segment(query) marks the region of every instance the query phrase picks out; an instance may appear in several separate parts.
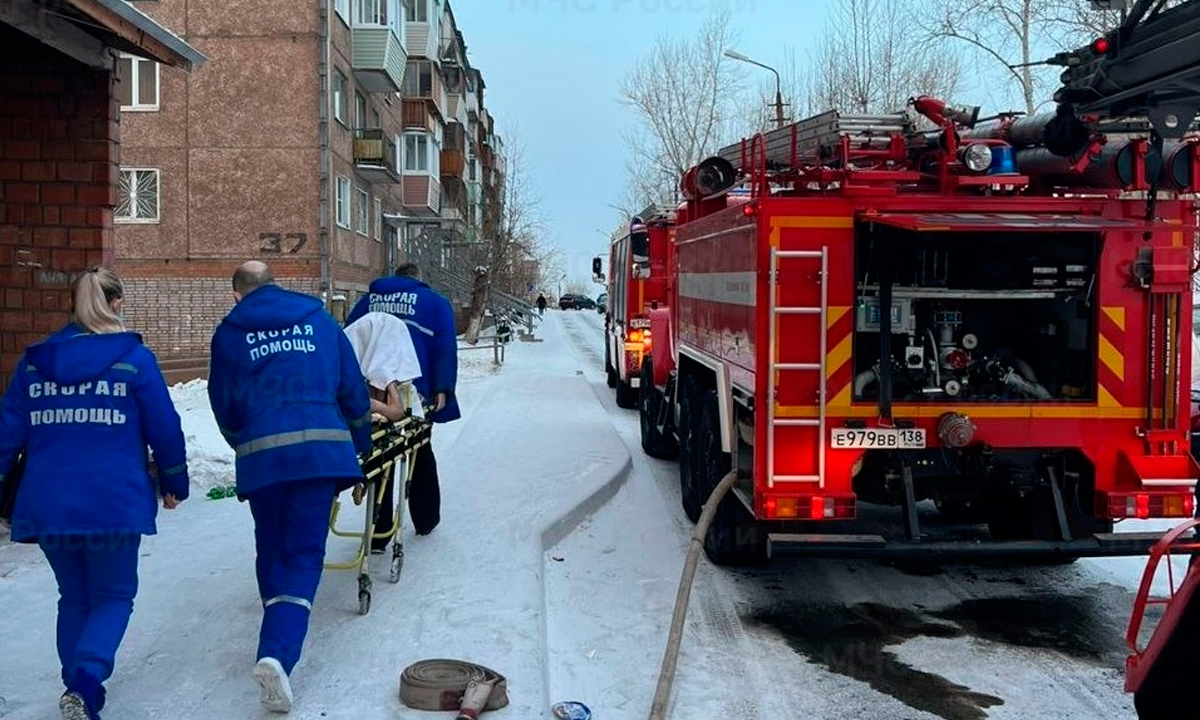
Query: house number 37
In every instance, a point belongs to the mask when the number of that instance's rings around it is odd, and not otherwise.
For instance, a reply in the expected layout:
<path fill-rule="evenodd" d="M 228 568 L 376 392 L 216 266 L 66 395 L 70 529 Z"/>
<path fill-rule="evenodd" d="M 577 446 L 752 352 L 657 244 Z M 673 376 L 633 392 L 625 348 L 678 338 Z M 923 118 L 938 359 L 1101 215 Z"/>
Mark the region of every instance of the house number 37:
<path fill-rule="evenodd" d="M 266 254 L 280 254 L 284 252 L 285 240 L 287 246 L 286 253 L 296 255 L 307 242 L 307 234 L 302 232 L 295 232 L 283 234 L 276 232 L 259 232 L 260 252 Z"/>

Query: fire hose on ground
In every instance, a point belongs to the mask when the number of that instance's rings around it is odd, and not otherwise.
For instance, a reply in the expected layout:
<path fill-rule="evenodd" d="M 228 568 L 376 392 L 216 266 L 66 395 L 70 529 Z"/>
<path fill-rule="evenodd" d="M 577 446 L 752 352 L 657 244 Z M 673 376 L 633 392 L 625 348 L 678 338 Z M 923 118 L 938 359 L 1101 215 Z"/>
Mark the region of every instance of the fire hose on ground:
<path fill-rule="evenodd" d="M 664 720 L 667 716 L 667 710 L 676 670 L 676 666 L 682 640 L 683 629 L 691 588 L 706 534 L 721 501 L 737 479 L 736 471 L 730 471 L 716 486 L 706 502 L 694 530 L 683 570 L 663 660 L 648 720 Z"/>
<path fill-rule="evenodd" d="M 507 682 L 504 676 L 486 667 L 465 661 L 442 659 L 432 659 L 418 662 L 405 668 L 401 676 L 399 695 L 403 704 L 414 709 L 436 711 L 459 711 L 456 720 L 476 720 L 482 711 L 499 709 L 508 705 Z"/>

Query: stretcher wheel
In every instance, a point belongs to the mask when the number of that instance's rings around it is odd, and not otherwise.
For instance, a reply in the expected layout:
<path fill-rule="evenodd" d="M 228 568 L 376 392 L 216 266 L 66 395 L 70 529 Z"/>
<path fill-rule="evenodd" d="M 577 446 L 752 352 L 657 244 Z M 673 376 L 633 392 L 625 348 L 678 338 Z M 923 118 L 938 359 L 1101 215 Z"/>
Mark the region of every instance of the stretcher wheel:
<path fill-rule="evenodd" d="M 392 584 L 398 583 L 404 562 L 404 548 L 396 542 L 393 546 L 393 555 L 389 579 Z"/>
<path fill-rule="evenodd" d="M 359 575 L 359 611 L 360 615 L 365 615 L 370 612 L 371 602 L 371 588 L 372 584 L 369 576 L 365 575 Z"/>

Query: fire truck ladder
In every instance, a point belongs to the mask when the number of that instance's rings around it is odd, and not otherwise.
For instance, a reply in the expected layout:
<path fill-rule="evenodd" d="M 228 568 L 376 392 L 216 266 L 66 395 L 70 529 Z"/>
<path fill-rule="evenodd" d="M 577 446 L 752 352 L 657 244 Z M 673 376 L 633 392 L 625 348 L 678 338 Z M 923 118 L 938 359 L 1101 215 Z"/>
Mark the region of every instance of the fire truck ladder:
<path fill-rule="evenodd" d="M 905 113 L 879 114 L 842 114 L 835 110 L 831 110 L 764 133 L 762 137 L 762 155 L 769 168 L 793 168 L 823 164 L 837 157 L 837 149 L 845 142 L 855 148 L 883 149 L 888 147 L 894 136 L 907 134 L 914 128 Z M 737 168 L 748 171 L 758 153 L 752 150 L 747 140 L 719 149 L 717 154 Z"/>
<path fill-rule="evenodd" d="M 770 255 L 769 298 L 769 374 L 771 385 L 771 396 L 768 405 L 767 452 L 767 466 L 768 486 L 772 487 L 778 482 L 797 482 L 818 483 L 823 489 L 826 457 L 826 422 L 827 386 L 826 371 L 828 299 L 828 247 L 823 247 L 819 250 L 781 250 L 772 246 Z M 800 475 L 775 475 L 776 430 L 780 427 L 804 427 L 817 429 L 816 446 L 818 454 L 816 473 Z M 819 358 L 818 362 L 781 362 L 778 357 L 778 325 L 784 315 L 818 315 L 820 329 Z M 784 372 L 818 372 L 818 418 L 776 418 L 779 376 Z M 780 261 L 820 261 L 820 270 L 816 280 L 820 286 L 820 306 L 780 306 L 778 302 Z"/>

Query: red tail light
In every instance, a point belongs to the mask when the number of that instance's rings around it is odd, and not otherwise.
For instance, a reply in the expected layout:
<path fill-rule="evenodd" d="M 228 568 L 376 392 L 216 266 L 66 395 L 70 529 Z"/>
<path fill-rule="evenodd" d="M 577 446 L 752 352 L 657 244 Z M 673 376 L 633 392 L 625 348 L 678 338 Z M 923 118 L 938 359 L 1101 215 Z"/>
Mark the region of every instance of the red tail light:
<path fill-rule="evenodd" d="M 815 495 L 811 496 L 770 497 L 765 500 L 763 507 L 766 519 L 828 520 L 835 519 L 847 519 L 856 517 L 856 499 L 854 495 Z"/>
<path fill-rule="evenodd" d="M 1109 519 L 1188 518 L 1195 516 L 1195 495 L 1191 489 L 1181 490 L 1129 493 L 1112 493 L 1108 494 L 1107 515 Z"/>

